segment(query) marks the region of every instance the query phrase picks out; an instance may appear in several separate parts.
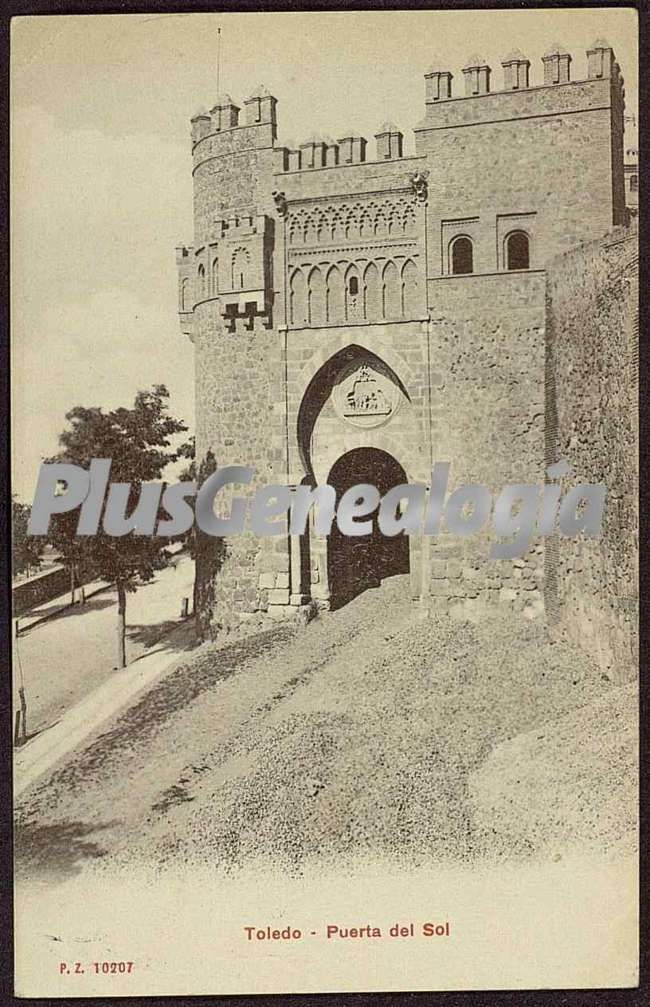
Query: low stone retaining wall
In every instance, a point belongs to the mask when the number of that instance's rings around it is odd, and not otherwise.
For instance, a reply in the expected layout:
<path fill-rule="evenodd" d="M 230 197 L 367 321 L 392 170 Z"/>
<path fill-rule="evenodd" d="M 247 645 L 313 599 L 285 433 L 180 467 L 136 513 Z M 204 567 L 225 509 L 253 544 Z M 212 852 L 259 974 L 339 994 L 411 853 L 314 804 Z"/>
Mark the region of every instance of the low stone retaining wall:
<path fill-rule="evenodd" d="M 70 589 L 70 573 L 64 566 L 58 566 L 38 574 L 22 582 L 12 586 L 12 609 L 14 617 L 22 615 L 39 605 L 46 603 L 63 594 Z"/>

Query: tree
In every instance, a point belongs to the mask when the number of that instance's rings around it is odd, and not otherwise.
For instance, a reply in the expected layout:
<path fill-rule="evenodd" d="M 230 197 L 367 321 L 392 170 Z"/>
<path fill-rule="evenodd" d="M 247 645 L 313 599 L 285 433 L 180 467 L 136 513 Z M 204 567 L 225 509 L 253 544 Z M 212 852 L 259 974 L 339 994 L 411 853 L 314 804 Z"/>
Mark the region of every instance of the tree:
<path fill-rule="evenodd" d="M 19 502 L 12 493 L 12 569 L 14 575 L 25 572 L 29 575 L 31 568 L 37 569 L 40 565 L 44 544 L 43 539 L 39 536 L 28 536 L 27 527 L 31 508 L 26 504 Z"/>
<path fill-rule="evenodd" d="M 112 459 L 110 483 L 131 483 L 127 511 L 132 514 L 144 483 L 161 480 L 163 469 L 179 457 L 179 451 L 170 449 L 171 437 L 187 430 L 186 424 L 168 415 L 168 392 L 164 385 L 156 385 L 149 391 L 141 391 L 136 395 L 133 408 L 119 408 L 106 412 L 99 408 L 76 407 L 65 415 L 70 425 L 60 436 L 61 451 L 47 462 L 69 463 L 88 469 L 92 458 Z M 126 596 L 154 577 L 154 572 L 168 565 L 170 554 L 165 547 L 168 540 L 146 535 L 135 535 L 132 531 L 122 536 L 108 536 L 100 523 L 96 535 L 76 536 L 78 512 L 66 512 L 52 517 L 48 538 L 71 569 L 78 568 L 115 584 L 118 601 L 117 635 L 118 667 L 126 667 Z"/>
<path fill-rule="evenodd" d="M 226 540 L 221 537 L 209 535 L 193 524 L 188 531 L 178 537 L 177 541 L 182 541 L 190 556 L 196 563 L 193 604 L 196 628 L 200 639 L 204 640 L 215 637 L 220 627 L 219 622 L 213 622 L 216 578 L 223 564 L 227 550 Z M 197 468 L 195 440 L 193 436 L 178 449 L 178 456 L 188 459 L 189 463 L 180 471 L 179 480 L 196 482 L 199 488 L 217 470 L 217 463 L 213 452 L 209 449 Z"/>
<path fill-rule="evenodd" d="M 178 448 L 178 457 L 187 459 L 190 463 L 184 467 L 179 474 L 179 481 L 183 482 L 196 481 L 197 477 L 195 454 L 195 437 L 193 436 Z M 192 559 L 195 559 L 196 539 L 194 524 L 187 531 L 178 537 L 177 541 L 181 541 Z"/>

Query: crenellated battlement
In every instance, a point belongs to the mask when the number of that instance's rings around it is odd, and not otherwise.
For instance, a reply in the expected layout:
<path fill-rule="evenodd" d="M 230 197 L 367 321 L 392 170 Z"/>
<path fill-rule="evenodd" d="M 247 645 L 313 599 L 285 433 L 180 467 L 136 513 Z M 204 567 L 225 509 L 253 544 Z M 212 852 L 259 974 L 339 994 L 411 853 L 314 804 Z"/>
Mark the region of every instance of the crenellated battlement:
<path fill-rule="evenodd" d="M 542 74 L 531 73 L 531 63 L 524 53 L 514 50 L 502 59 L 503 87 L 499 90 L 492 90 L 492 69 L 485 59 L 478 55 L 472 56 L 462 70 L 464 78 L 464 94 L 455 96 L 452 85 L 453 75 L 448 68 L 433 68 L 425 76 L 425 116 L 415 128 L 417 154 L 427 152 L 433 139 L 433 131 L 449 130 L 469 126 L 487 127 L 491 124 L 510 122 L 524 126 L 526 120 L 549 121 L 554 117 L 583 113 L 592 115 L 609 109 L 616 124 L 616 144 L 620 141 L 618 134 L 623 129 L 624 81 L 612 48 L 604 39 L 599 39 L 586 52 L 586 76 L 577 80 L 571 80 L 572 55 L 559 45 L 552 45 L 541 58 Z"/>
<path fill-rule="evenodd" d="M 491 95 L 492 102 L 503 105 L 505 114 L 516 118 L 548 113 L 557 105 L 561 112 L 585 107 L 600 100 L 604 88 L 613 86 L 622 101 L 624 97 L 624 82 L 611 45 L 601 37 L 586 52 L 586 78 L 571 80 L 572 55 L 559 44 L 552 44 L 541 59 L 541 74 L 531 73 L 531 62 L 521 50 L 510 51 L 501 59 L 502 87 L 495 89 L 493 69 L 485 57 L 476 53 L 471 55 L 461 70 L 464 83 L 462 94 L 454 94 L 454 73 L 448 68 L 437 64 L 425 74 L 425 116 L 415 130 L 469 123 L 493 114 L 485 110 L 478 111 L 472 100 Z M 214 157 L 246 150 L 272 149 L 272 169 L 276 174 L 366 163 L 368 156 L 368 140 L 352 129 L 337 138 L 313 134 L 301 143 L 276 144 L 277 128 L 277 99 L 260 84 L 240 105 L 228 94 L 221 95 L 209 112 L 201 108 L 190 122 L 195 166 Z M 403 157 L 403 133 L 394 123 L 386 122 L 375 135 L 375 161 L 397 160 Z M 453 107 L 455 111 L 441 116 L 439 106 Z"/>
<path fill-rule="evenodd" d="M 434 66 L 425 74 L 425 102 L 427 106 L 450 100 L 460 100 L 481 95 L 530 90 L 540 87 L 570 83 L 572 55 L 559 44 L 553 44 L 542 57 L 542 76 L 537 82 L 530 75 L 531 61 L 519 49 L 506 54 L 501 61 L 503 75 L 501 88 L 494 90 L 492 84 L 493 69 L 483 55 L 473 54 L 462 68 L 464 87 L 462 94 L 454 94 L 452 84 L 454 75 L 448 67 Z M 613 49 L 606 40 L 598 38 L 586 53 L 586 80 L 613 78 L 623 83 L 618 65 L 615 60 Z"/>
<path fill-rule="evenodd" d="M 303 143 L 298 146 L 291 144 L 276 146 L 274 150 L 274 169 L 276 173 L 308 170 L 313 169 L 366 163 L 367 157 L 367 139 L 354 131 L 349 129 L 336 141 L 327 136 L 312 135 Z M 390 122 L 385 122 L 375 136 L 377 161 L 400 159 L 403 155 L 403 134 L 399 127 Z"/>
<path fill-rule="evenodd" d="M 267 90 L 263 85 L 259 85 L 243 103 L 245 107 L 245 122 L 240 122 L 241 107 L 237 105 L 229 94 L 224 94 L 219 97 L 211 110 L 200 109 L 191 119 L 191 132 L 193 145 L 209 136 L 244 126 L 254 126 L 266 124 L 275 125 L 277 100 Z"/>
<path fill-rule="evenodd" d="M 274 146 L 276 138 L 276 112 L 277 100 L 261 84 L 243 101 L 244 115 L 241 115 L 241 108 L 228 93 L 221 95 L 209 112 L 202 108 L 191 118 L 191 137 L 194 168 L 214 158 L 246 151 L 270 149 Z"/>

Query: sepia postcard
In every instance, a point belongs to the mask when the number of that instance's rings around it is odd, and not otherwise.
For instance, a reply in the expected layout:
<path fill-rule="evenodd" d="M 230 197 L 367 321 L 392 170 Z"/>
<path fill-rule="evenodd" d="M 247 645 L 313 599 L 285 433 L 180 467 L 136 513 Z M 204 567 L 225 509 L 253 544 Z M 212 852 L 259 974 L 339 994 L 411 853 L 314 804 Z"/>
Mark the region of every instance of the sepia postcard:
<path fill-rule="evenodd" d="M 638 984 L 638 24 L 634 7 L 159 14 L 20 16 L 11 21 L 12 711 L 14 786 L 15 992 L 22 997 L 627 988 Z"/>

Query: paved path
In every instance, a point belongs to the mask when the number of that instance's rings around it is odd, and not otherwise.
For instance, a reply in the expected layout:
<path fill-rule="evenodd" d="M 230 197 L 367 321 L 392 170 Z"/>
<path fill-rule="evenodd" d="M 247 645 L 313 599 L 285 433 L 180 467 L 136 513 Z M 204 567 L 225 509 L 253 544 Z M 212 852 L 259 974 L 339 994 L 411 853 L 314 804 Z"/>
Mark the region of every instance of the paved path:
<path fill-rule="evenodd" d="M 83 604 L 67 607 L 21 632 L 14 642 L 13 679 L 15 708 L 18 704 L 18 686 L 23 682 L 27 703 L 27 733 L 32 736 L 55 725 L 65 714 L 106 682 L 112 681 L 116 674 L 116 593 L 114 587 L 108 586 Z M 170 567 L 159 572 L 151 583 L 143 586 L 127 597 L 127 658 L 130 664 L 144 654 L 156 652 L 179 623 L 182 598 L 193 596 L 194 563 L 186 554 L 174 557 Z"/>
<path fill-rule="evenodd" d="M 18 797 L 25 789 L 83 742 L 108 719 L 128 705 L 140 693 L 165 672 L 173 669 L 183 656 L 175 648 L 175 638 L 183 633 L 186 627 L 182 624 L 169 637 L 163 646 L 137 660 L 126 668 L 115 672 L 106 681 L 64 714 L 56 724 L 33 738 L 22 748 L 17 751 L 14 760 L 14 796 Z"/>

